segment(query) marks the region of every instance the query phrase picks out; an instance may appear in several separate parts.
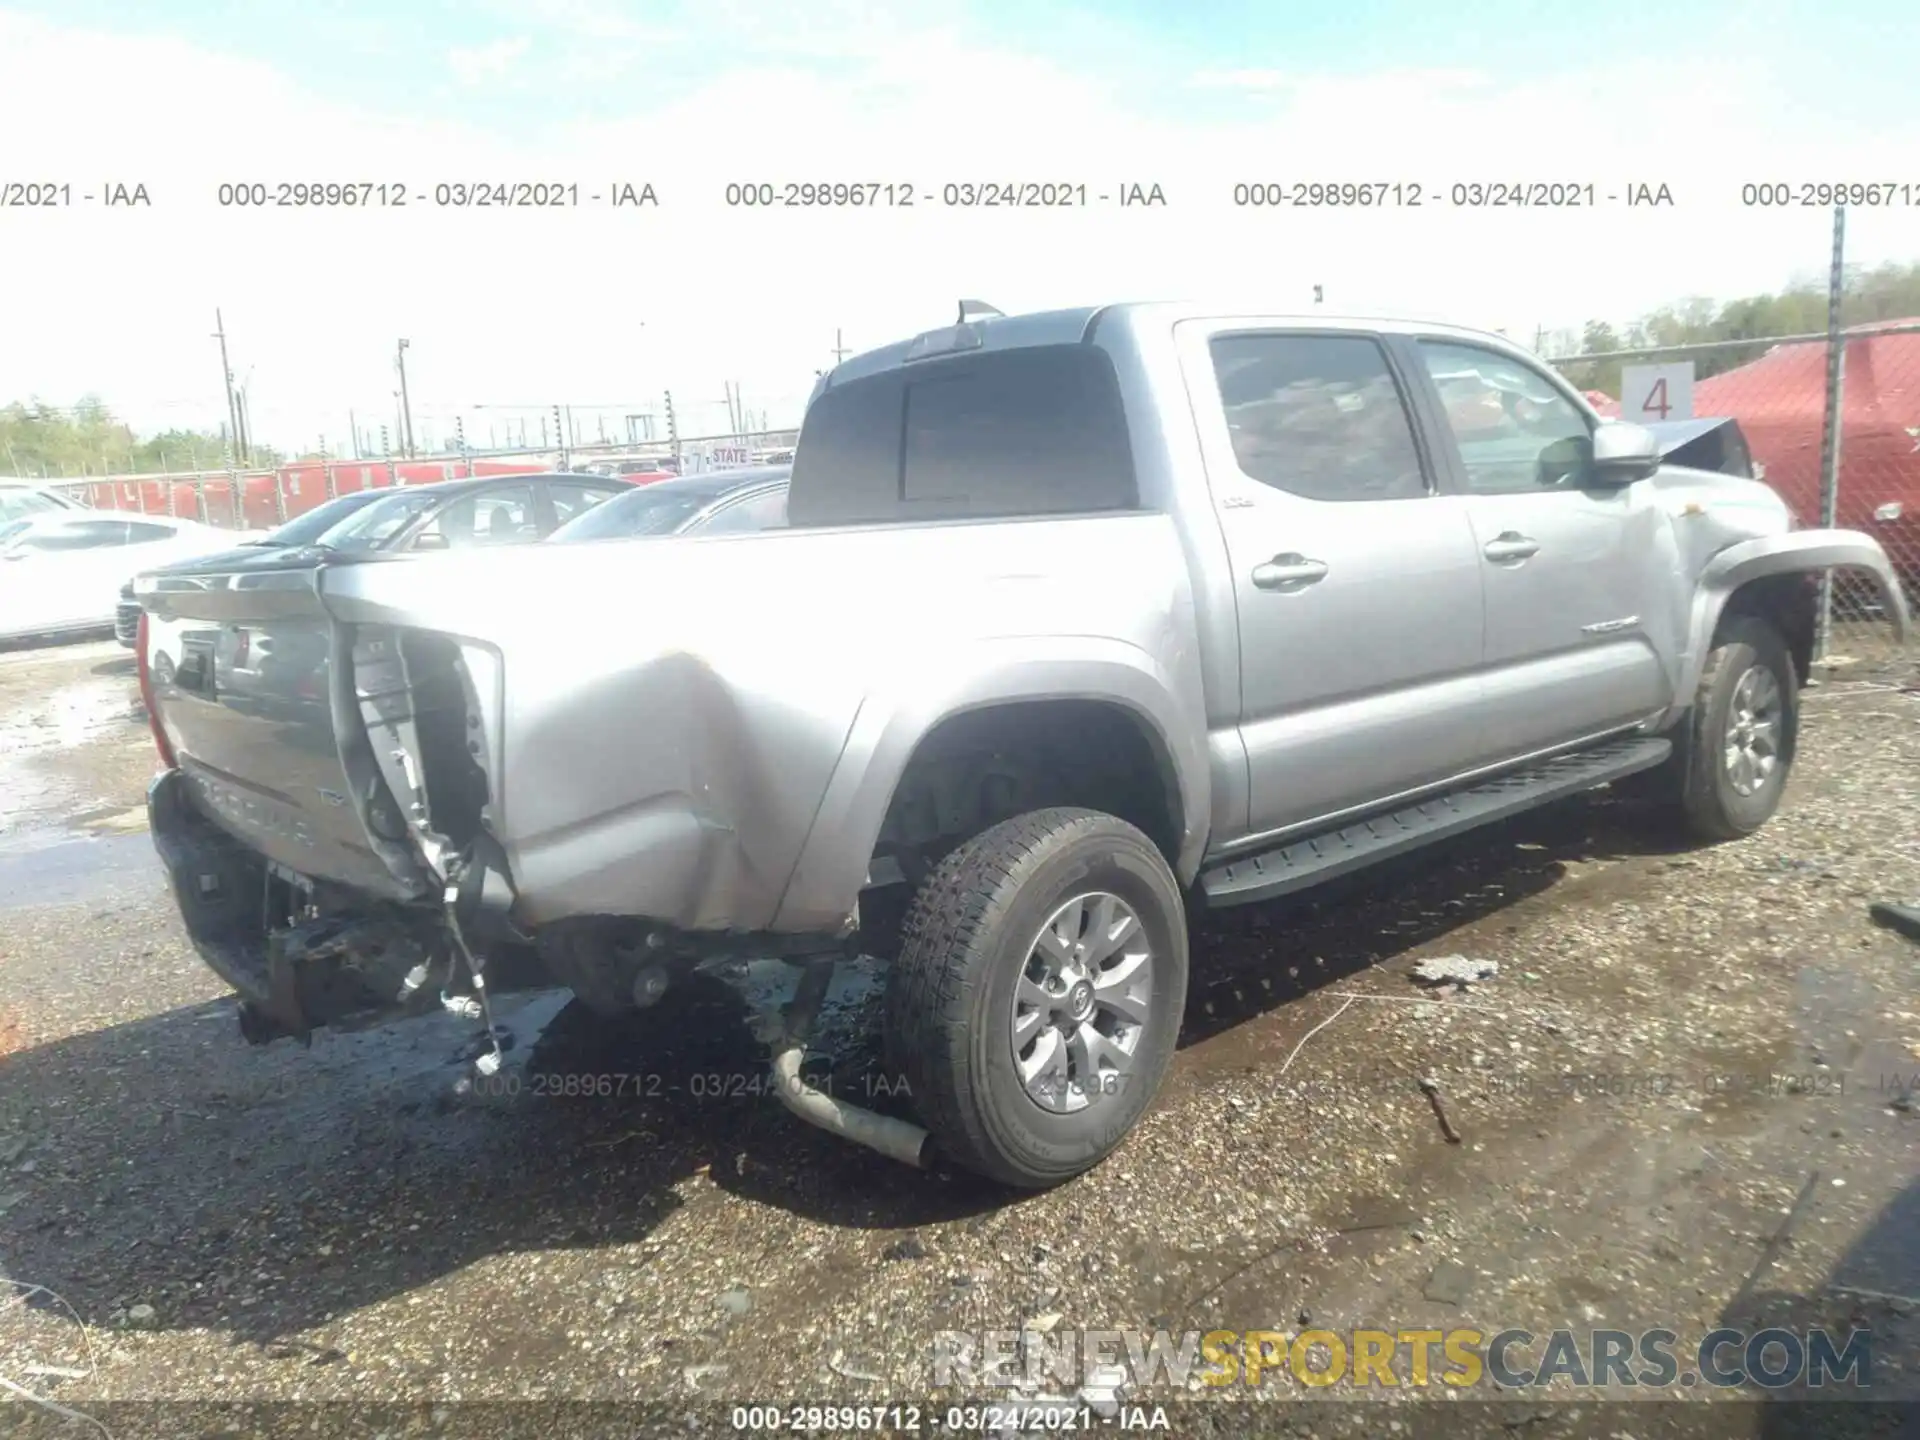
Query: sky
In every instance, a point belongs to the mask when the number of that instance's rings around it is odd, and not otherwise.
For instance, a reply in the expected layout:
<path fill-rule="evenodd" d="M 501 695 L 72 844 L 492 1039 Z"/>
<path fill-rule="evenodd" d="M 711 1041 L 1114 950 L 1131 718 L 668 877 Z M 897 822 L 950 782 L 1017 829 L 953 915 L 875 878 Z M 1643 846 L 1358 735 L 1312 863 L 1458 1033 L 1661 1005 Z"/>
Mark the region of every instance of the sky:
<path fill-rule="evenodd" d="M 1874 180 L 1910 186 L 1908 206 L 1849 211 L 1850 261 L 1920 261 L 1920 114 L 1910 102 L 1920 7 L 1883 0 L 1575 6 L 1484 0 L 1470 10 L 1405 0 L 1325 6 L 1124 0 L 1094 8 L 1009 0 L 624 3 L 620 0 L 144 0 L 0 0 L 0 181 L 67 184 L 67 206 L 0 209 L 0 400 L 99 397 L 140 431 L 217 425 L 226 412 L 213 319 L 218 309 L 258 437 L 292 451 L 397 429 L 395 343 L 406 337 L 408 393 L 420 438 L 485 444 L 566 404 L 583 439 L 673 401 L 682 435 L 726 431 L 728 386 L 773 425 L 793 423 L 838 341 L 855 352 L 949 322 L 962 296 L 1015 311 L 1129 299 L 1203 299 L 1252 308 L 1307 309 L 1318 284 L 1329 312 L 1423 315 L 1532 337 L 1597 318 L 1619 323 L 1689 295 L 1727 299 L 1825 273 L 1831 212 L 1742 205 L 1743 183 Z M 1236 184 L 1328 181 L 1420 185 L 1423 205 L 1318 210 L 1235 205 Z M 854 181 L 915 191 L 913 207 L 761 209 L 728 204 L 727 186 Z M 221 185 L 356 182 L 406 194 L 402 207 L 252 208 L 221 204 Z M 1595 187 L 1593 207 L 1495 211 L 1449 204 L 1453 185 L 1519 181 Z M 968 209 L 945 204 L 946 186 L 1010 182 L 1086 186 L 1085 207 Z M 577 206 L 499 209 L 436 204 L 437 186 L 523 182 L 577 187 Z M 103 206 L 113 185 L 145 186 L 147 206 Z M 1627 206 L 1635 185 L 1668 188 L 1671 206 Z M 1109 198 L 1136 184 L 1166 204 L 1120 208 Z M 622 184 L 656 205 L 607 205 Z"/>

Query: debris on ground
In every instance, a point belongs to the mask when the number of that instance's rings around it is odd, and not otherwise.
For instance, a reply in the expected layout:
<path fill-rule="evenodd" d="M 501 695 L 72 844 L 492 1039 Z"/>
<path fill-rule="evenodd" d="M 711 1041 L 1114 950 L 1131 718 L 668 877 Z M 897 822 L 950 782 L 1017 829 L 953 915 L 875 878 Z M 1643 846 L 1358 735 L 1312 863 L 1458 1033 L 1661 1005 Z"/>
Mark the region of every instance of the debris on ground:
<path fill-rule="evenodd" d="M 1874 902 L 1869 907 L 1869 915 L 1875 924 L 1894 931 L 1911 940 L 1920 941 L 1920 906 L 1894 904 L 1885 902 Z"/>
<path fill-rule="evenodd" d="M 1432 1272 L 1423 1290 L 1424 1298 L 1435 1302 L 1458 1306 L 1464 1303 L 1471 1289 L 1473 1272 L 1456 1261 L 1447 1260 L 1439 1263 Z"/>
<path fill-rule="evenodd" d="M 1428 1098 L 1432 1109 L 1438 1121 L 1444 1139 L 1451 1144 L 1458 1144 L 1462 1140 L 1452 1124 L 1443 1103 L 1438 1082 L 1430 1077 L 1422 1077 L 1418 1082 L 1419 1088 Z"/>
<path fill-rule="evenodd" d="M 1411 977 L 1416 983 L 1432 986 L 1451 984 L 1462 991 L 1476 982 L 1498 976 L 1498 962 L 1487 960 L 1473 960 L 1461 954 L 1423 959 L 1412 968 Z"/>
<path fill-rule="evenodd" d="M 857 1357 L 851 1362 L 843 1350 L 835 1350 L 828 1361 L 828 1368 L 835 1374 L 843 1378 L 870 1383 L 883 1383 L 886 1377 L 878 1371 L 878 1366 L 864 1357 Z"/>

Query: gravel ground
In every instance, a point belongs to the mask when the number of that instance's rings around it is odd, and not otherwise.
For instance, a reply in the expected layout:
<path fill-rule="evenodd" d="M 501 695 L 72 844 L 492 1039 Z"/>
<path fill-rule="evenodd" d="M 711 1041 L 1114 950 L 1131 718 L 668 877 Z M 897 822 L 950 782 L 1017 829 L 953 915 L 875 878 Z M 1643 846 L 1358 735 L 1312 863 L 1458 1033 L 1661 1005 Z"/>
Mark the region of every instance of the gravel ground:
<path fill-rule="evenodd" d="M 727 1429 L 735 1402 L 920 1403 L 931 1429 L 949 1401 L 996 1392 L 932 1388 L 936 1335 L 1024 1328 L 1051 1343 L 1084 1331 L 1671 1328 L 1686 1348 L 1717 1326 L 1869 1328 L 1874 1397 L 1920 1403 L 1920 1098 L 1920 948 L 1867 922 L 1869 901 L 1920 897 L 1920 697 L 1893 684 L 1827 683 L 1809 693 L 1800 763 L 1780 817 L 1753 840 L 1700 851 L 1663 843 L 1649 814 L 1603 796 L 1532 816 L 1306 904 L 1232 912 L 1195 927 L 1193 991 L 1174 1075 L 1136 1137 L 1094 1174 L 1037 1198 L 907 1169 L 801 1126 L 772 1099 L 748 1002 L 779 999 L 780 966 L 750 966 L 689 984 L 631 1025 L 597 1023 L 557 992 L 509 1002 L 510 1066 L 484 1093 L 459 1092 L 469 1028 L 448 1017 L 255 1049 L 239 1041 L 231 1001 L 186 945 L 145 834 L 140 799 L 152 756 L 127 654 L 108 644 L 0 654 L 0 1269 L 18 1295 L 0 1321 L 0 1434 L 81 1434 L 12 1386 L 127 1434 L 319 1433 L 327 1400 L 394 1404 L 338 1433 L 447 1433 L 480 1416 L 487 1434 Z M 1856 1412 L 1828 1403 L 1808 1430 L 1792 1406 L 1727 1404 L 1567 1406 L 1565 1386 L 1401 1409 L 1427 1389 L 1310 1389 L 1278 1374 L 1257 1392 L 1136 1382 L 1124 1400 L 1165 1407 L 1175 1433 L 1433 1434 L 1468 1410 L 1499 1434 L 1651 1436 L 1707 1413 L 1716 1435 L 1837 1434 Z M 878 977 L 851 966 L 838 984 L 822 1040 L 838 1092 L 898 1104 L 869 1038 Z M 1466 990 L 1417 986 L 1415 964 L 1455 954 L 1499 969 Z M 481 1401 L 646 1402 L 646 1411 L 481 1406 Z M 1759 1391 L 1674 1387 L 1657 1398 L 1752 1400 Z M 1459 1143 L 1450 1143 L 1420 1080 L 1431 1080 Z"/>

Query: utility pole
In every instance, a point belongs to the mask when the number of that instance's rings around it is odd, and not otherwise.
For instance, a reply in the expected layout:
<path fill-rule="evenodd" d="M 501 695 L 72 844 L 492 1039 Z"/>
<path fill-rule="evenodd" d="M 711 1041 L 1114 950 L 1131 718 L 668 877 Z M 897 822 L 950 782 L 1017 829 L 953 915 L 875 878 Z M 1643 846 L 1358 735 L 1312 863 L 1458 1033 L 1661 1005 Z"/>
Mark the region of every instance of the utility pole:
<path fill-rule="evenodd" d="M 349 412 L 350 430 L 352 440 L 353 458 L 357 460 L 362 458 L 360 433 L 357 424 L 357 416 L 351 408 Z"/>
<path fill-rule="evenodd" d="M 237 440 L 240 428 L 239 417 L 232 372 L 229 360 L 222 313 L 216 308 L 216 330 L 214 338 L 218 339 L 223 373 L 223 380 L 228 412 L 228 434 Z"/>
<path fill-rule="evenodd" d="M 404 359 L 410 341 L 403 338 L 398 341 L 396 355 L 402 411 L 402 441 L 407 458 L 414 458 L 414 439 Z"/>
<path fill-rule="evenodd" d="M 835 364 L 841 363 L 849 352 L 843 344 L 842 332 L 837 326 L 834 350 Z"/>
<path fill-rule="evenodd" d="M 235 391 L 236 412 L 238 420 L 237 439 L 237 448 L 240 464 L 245 465 L 251 464 L 251 433 L 246 390 L 243 386 Z"/>

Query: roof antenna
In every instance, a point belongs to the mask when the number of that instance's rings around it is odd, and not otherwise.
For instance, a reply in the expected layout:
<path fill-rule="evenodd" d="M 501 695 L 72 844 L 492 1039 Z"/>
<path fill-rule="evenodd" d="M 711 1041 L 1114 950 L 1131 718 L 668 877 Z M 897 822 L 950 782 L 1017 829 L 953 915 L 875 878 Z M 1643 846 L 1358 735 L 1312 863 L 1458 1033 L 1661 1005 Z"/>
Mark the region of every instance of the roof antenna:
<path fill-rule="evenodd" d="M 1004 312 L 982 301 L 962 299 L 959 303 L 959 314 L 956 323 L 963 325 L 974 319 L 998 317 L 1005 318 Z"/>

